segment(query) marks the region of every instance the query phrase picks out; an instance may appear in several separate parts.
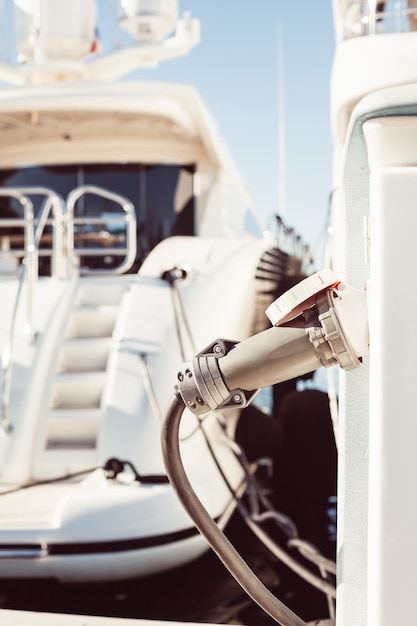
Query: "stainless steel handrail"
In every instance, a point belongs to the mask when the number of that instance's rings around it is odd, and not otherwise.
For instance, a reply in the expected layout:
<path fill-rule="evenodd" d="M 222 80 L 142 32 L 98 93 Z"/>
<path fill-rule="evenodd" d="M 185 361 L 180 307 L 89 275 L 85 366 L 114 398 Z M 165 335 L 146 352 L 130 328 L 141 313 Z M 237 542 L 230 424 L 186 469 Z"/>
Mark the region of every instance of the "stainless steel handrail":
<path fill-rule="evenodd" d="M 23 188 L 25 193 L 29 195 L 42 195 L 46 196 L 43 206 L 40 213 L 35 232 L 35 244 L 38 256 L 40 242 L 51 211 L 53 215 L 52 226 L 53 233 L 52 254 L 52 274 L 58 278 L 63 278 L 66 274 L 66 269 L 64 249 L 64 238 L 65 214 L 64 201 L 61 195 L 47 188 L 41 187 L 28 188 Z"/>
<path fill-rule="evenodd" d="M 274 223 L 276 231 L 275 235 L 278 248 L 283 252 L 300 260 L 302 270 L 308 273 L 313 262 L 313 258 L 312 253 L 308 245 L 304 243 L 300 235 L 292 227 L 288 227 L 281 217 L 276 213 Z"/>
<path fill-rule="evenodd" d="M 20 187 L 18 188 L 6 188 L 0 189 L 0 195 L 14 197 L 20 201 L 24 210 L 24 216 L 22 225 L 24 229 L 24 264 L 28 287 L 27 335 L 30 343 L 34 343 L 35 335 L 33 316 L 34 312 L 34 297 L 38 275 L 39 244 L 51 210 L 53 211 L 53 243 L 51 249 L 53 271 L 58 277 L 62 277 L 65 271 L 63 259 L 63 243 L 64 239 L 63 230 L 64 221 L 63 210 L 63 200 L 61 196 L 49 188 L 43 187 Z M 36 224 L 33 209 L 33 204 L 29 196 L 41 195 L 46 197 Z M 17 220 L 1 220 L 1 225 L 18 225 Z"/>
<path fill-rule="evenodd" d="M 2 355 L 1 371 L 2 375 L 0 390 L 1 406 L 0 424 L 6 432 L 11 432 L 12 428 L 9 417 L 9 409 L 13 363 L 13 342 L 18 311 L 25 277 L 27 284 L 27 319 L 26 330 L 29 342 L 33 344 L 36 338 L 34 318 L 36 284 L 38 279 L 39 248 L 44 231 L 52 211 L 51 275 L 61 279 L 68 276 L 70 268 L 76 265 L 75 256 L 94 256 L 111 254 L 124 256 L 122 262 L 112 270 L 94 270 L 76 267 L 81 274 L 96 273 L 122 273 L 130 269 L 136 258 L 136 218 L 134 206 L 127 198 L 99 187 L 86 185 L 78 187 L 71 191 L 65 203 L 61 196 L 47 187 L 0 188 L 0 196 L 16 198 L 23 208 L 23 218 L 0 219 L 0 233 L 2 227 L 22 227 L 24 231 L 24 250 L 10 250 L 10 254 L 23 259 L 19 271 L 18 287 L 14 304 L 8 337 Z M 126 227 L 126 246 L 121 248 L 107 247 L 103 249 L 80 248 L 74 249 L 74 225 L 89 225 L 111 223 L 123 223 Z M 74 218 L 74 206 L 80 197 L 90 192 L 119 204 L 124 212 L 118 217 L 94 218 L 90 217 Z M 33 204 L 29 196 L 41 195 L 46 197 L 37 220 L 35 221 Z"/>
<path fill-rule="evenodd" d="M 28 279 L 28 308 L 27 312 L 29 329 L 32 327 L 32 321 L 33 309 L 32 305 L 33 299 L 33 288 L 34 288 L 32 275 L 33 269 L 37 269 L 37 259 L 35 241 L 35 226 L 33 206 L 32 202 L 22 190 L 17 189 L 0 189 L 0 196 L 5 197 L 12 197 L 18 200 L 23 208 L 23 220 L 1 220 L 2 225 L 11 225 L 16 226 L 21 225 L 24 229 L 24 254 L 25 264 L 23 274 L 27 273 Z M 14 320 L 12 320 L 12 325 L 14 324 Z M 29 340 L 31 340 L 30 333 Z"/>
<path fill-rule="evenodd" d="M 51 210 L 52 208 L 54 213 L 54 235 L 55 241 L 52 247 L 53 263 L 60 273 L 63 265 L 62 254 L 63 235 L 62 231 L 63 221 L 63 201 L 61 197 L 50 189 L 41 187 L 23 187 L 19 188 L 0 188 L 0 197 L 13 197 L 19 201 L 23 209 L 23 219 L 0 219 L 0 226 L 21 226 L 24 230 L 24 242 L 23 259 L 20 265 L 18 287 L 12 313 L 12 317 L 8 336 L 5 347 L 2 353 L 2 376 L 0 392 L 1 404 L 1 425 L 6 432 L 11 432 L 12 428 L 9 417 L 9 408 L 13 359 L 13 343 L 18 310 L 25 276 L 27 283 L 27 323 L 25 328 L 29 343 L 33 344 L 35 340 L 34 309 L 36 284 L 38 277 L 38 255 L 41 238 Z M 36 228 L 32 201 L 30 200 L 29 195 L 45 195 L 46 199 L 42 208 Z"/>
<path fill-rule="evenodd" d="M 20 265 L 19 275 L 18 288 L 13 308 L 11 326 L 10 325 L 9 335 L 2 353 L 2 360 L 1 367 L 2 371 L 0 392 L 1 402 L 1 425 L 6 433 L 10 433 L 12 429 L 11 423 L 9 417 L 9 406 L 11 386 L 12 368 L 12 364 L 13 342 L 15 325 L 22 286 L 24 279 L 24 265 Z"/>
<path fill-rule="evenodd" d="M 6 433 L 12 432 L 8 412 L 11 382 L 12 364 L 13 339 L 18 307 L 22 290 L 22 286 L 25 274 L 25 266 L 21 264 L 19 275 L 18 288 L 13 308 L 10 329 L 6 345 L 2 353 L 2 365 L 1 396 L 1 424 Z M 27 251 L 34 246 L 34 220 L 33 205 L 31 201 L 19 191 L 10 189 L 1 189 L 0 196 L 7 197 L 12 197 L 18 200 L 23 208 L 24 220 L 13 220 L 13 225 L 18 225 L 22 224 L 25 230 L 25 248 Z M 10 226 L 10 220 L 1 220 L 6 223 Z M 28 315 L 32 314 L 28 307 Z M 30 297 L 28 297 L 28 306 L 29 308 Z"/>
<path fill-rule="evenodd" d="M 67 249 L 68 257 L 82 274 L 88 274 L 113 273 L 120 274 L 129 270 L 132 266 L 136 258 L 137 245 L 135 208 L 131 201 L 121 195 L 93 185 L 83 185 L 72 190 L 68 195 L 66 201 L 67 211 L 66 215 L 67 223 Z M 74 249 L 74 225 L 96 225 L 105 223 L 121 223 L 126 225 L 126 246 L 122 248 L 80 248 Z M 121 206 L 123 212 L 120 217 L 104 218 L 84 217 L 74 218 L 74 211 L 75 204 L 85 194 L 93 194 L 112 201 Z M 123 255 L 124 259 L 118 266 L 112 269 L 92 269 L 79 267 L 74 261 L 77 256 L 88 256 L 111 255 Z"/>

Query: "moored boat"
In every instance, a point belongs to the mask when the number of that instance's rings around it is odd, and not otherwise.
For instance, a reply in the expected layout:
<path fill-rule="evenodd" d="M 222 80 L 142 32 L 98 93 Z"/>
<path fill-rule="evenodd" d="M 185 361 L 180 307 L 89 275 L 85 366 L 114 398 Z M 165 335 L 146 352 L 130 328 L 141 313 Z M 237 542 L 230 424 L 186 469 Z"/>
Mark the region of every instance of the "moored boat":
<path fill-rule="evenodd" d="M 303 273 L 310 260 L 307 252 L 280 221 L 278 239 L 265 233 L 245 185 L 204 103 L 192 86 L 118 80 L 135 67 L 148 66 L 189 50 L 198 40 L 199 24 L 188 16 L 178 20 L 176 2 L 152 3 L 154 11 L 142 11 L 139 3 L 121 2 L 121 25 L 135 40 L 131 47 L 105 55 L 100 52 L 94 2 L 43 2 L 15 2 L 19 64 L 0 65 L 0 77 L 11 84 L 0 91 L 0 178 L 0 275 L 2 376 L 1 380 L 2 426 L 0 433 L 0 578 L 55 578 L 62 582 L 107 581 L 142 576 L 170 569 L 196 558 L 209 548 L 177 501 L 165 473 L 159 441 L 162 415 L 172 391 L 174 368 L 218 335 L 242 339 L 263 328 L 265 310 L 287 279 Z M 224 419 L 213 413 L 202 422 L 190 412 L 183 423 L 181 435 L 183 457 L 193 485 L 212 516 L 223 528 L 236 504 L 218 468 L 218 461 L 237 495 L 245 488 L 245 474 L 229 443 L 240 412 L 239 404 Z M 296 252 L 287 253 L 287 241 L 296 242 Z"/>

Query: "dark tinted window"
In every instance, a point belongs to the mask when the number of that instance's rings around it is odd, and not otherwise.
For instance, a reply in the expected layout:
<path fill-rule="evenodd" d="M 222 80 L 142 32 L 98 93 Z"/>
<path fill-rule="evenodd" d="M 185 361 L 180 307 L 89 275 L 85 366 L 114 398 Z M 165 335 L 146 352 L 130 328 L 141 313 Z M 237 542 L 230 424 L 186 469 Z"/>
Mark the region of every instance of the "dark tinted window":
<path fill-rule="evenodd" d="M 195 235 L 193 183 L 193 175 L 196 168 L 192 165 L 167 165 L 119 164 L 79 164 L 60 166 L 36 166 L 17 169 L 0 171 L 0 182 L 5 187 L 47 187 L 59 193 L 65 198 L 71 190 L 80 185 L 94 185 L 122 195 L 131 201 L 135 207 L 138 236 L 138 253 L 134 271 L 153 247 L 164 238 L 174 235 Z M 120 207 L 111 201 L 92 194 L 87 194 L 80 198 L 75 207 L 75 215 L 81 217 L 104 217 L 121 211 Z M 19 203 L 11 199 L 0 198 L 0 217 L 21 216 L 22 211 Z M 37 215 L 44 198 L 35 196 L 31 198 Z M 102 258 L 89 257 L 83 260 L 86 264 L 96 265 L 103 262 Z M 103 226 L 88 227 L 89 233 L 93 229 L 105 229 L 112 230 L 112 225 L 103 223 Z M 116 264 L 118 259 L 107 258 L 106 263 L 112 265 Z M 78 233 L 85 227 L 78 227 Z"/>

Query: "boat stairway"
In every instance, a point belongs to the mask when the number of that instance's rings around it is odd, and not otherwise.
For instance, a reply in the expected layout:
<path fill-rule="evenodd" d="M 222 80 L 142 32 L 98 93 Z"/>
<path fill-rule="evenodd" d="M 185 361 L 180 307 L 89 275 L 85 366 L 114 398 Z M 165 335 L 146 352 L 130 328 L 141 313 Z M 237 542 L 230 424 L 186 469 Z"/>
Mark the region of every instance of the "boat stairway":
<path fill-rule="evenodd" d="M 44 428 L 40 429 L 40 436 L 35 454 L 34 471 L 36 478 L 46 478 L 64 473 L 72 473 L 93 467 L 97 464 L 96 452 L 98 436 L 103 415 L 103 395 L 106 384 L 108 359 L 112 341 L 112 335 L 123 295 L 130 284 L 119 280 L 100 281 L 80 281 L 72 310 L 70 311 L 60 344 L 57 348 L 51 376 L 45 396 L 46 404 L 43 417 Z"/>

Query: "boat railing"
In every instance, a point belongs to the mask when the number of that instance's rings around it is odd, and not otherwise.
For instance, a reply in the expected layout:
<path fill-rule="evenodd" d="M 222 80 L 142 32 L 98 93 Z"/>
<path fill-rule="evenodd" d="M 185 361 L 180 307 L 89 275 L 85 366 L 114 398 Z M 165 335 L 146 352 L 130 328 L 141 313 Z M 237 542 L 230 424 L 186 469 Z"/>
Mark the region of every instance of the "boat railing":
<path fill-rule="evenodd" d="M 373 35 L 408 32 L 417 30 L 417 0 L 389 0 L 385 2 L 377 2 L 370 0 L 354 0 L 348 4 L 344 13 L 343 24 L 343 33 L 344 39 Z"/>
<path fill-rule="evenodd" d="M 1 425 L 7 433 L 11 430 L 10 421 L 8 416 L 13 360 L 13 342 L 17 317 L 22 291 L 23 284 L 26 280 L 27 290 L 27 306 L 25 330 L 29 343 L 34 343 L 35 339 L 34 308 L 36 283 L 38 278 L 39 245 L 46 226 L 50 221 L 49 216 L 52 210 L 54 223 L 63 223 L 63 201 L 61 197 L 50 189 L 39 187 L 25 187 L 21 188 L 0 188 L 0 197 L 13 198 L 19 202 L 22 208 L 23 218 L 0 219 L 0 236 L 3 229 L 22 230 L 22 233 L 8 234 L 2 237 L 2 252 L 5 258 L 12 261 L 11 267 L 18 266 L 18 285 L 11 318 L 10 326 L 5 346 L 2 353 L 1 401 Z M 35 221 L 34 208 L 30 195 L 43 195 L 45 199 L 37 221 Z M 55 226 L 53 235 L 56 240 L 56 245 L 51 248 L 57 250 L 62 242 L 61 229 Z M 55 266 L 59 272 L 60 261 L 56 253 Z M 17 242 L 17 249 L 10 250 L 11 242 Z M 17 266 L 17 259 L 22 257 L 22 262 Z"/>
<path fill-rule="evenodd" d="M 288 226 L 280 216 L 276 213 L 275 218 L 275 224 L 276 232 L 275 236 L 279 249 L 295 259 L 298 259 L 300 265 L 300 269 L 306 273 L 310 273 L 313 262 L 313 255 L 308 245 L 303 240 L 301 236 L 296 232 L 294 228 Z"/>
<path fill-rule="evenodd" d="M 0 197 L 14 198 L 20 203 L 23 213 L 23 218 L 0 218 L 0 234 L 2 243 L 1 252 L 1 257 L 13 262 L 11 266 L 17 267 L 18 259 L 22 259 L 21 280 L 27 279 L 27 333 L 29 341 L 33 344 L 34 338 L 34 328 L 33 319 L 35 290 L 39 271 L 39 253 L 52 255 L 52 265 L 57 276 L 62 276 L 63 270 L 61 249 L 63 244 L 62 227 L 64 218 L 63 205 L 63 199 L 55 192 L 45 187 L 22 187 L 18 188 L 0 188 Z M 31 196 L 40 195 L 46 197 L 36 221 Z M 47 225 L 52 225 L 52 237 L 47 235 L 51 247 L 47 250 L 40 250 L 40 243 L 45 235 L 45 229 Z M 14 234 L 9 233 L 1 236 L 4 229 L 21 231 Z M 16 249 L 9 248 L 13 243 L 17 244 Z"/>
<path fill-rule="evenodd" d="M 13 342 L 23 289 L 25 283 L 27 296 L 25 322 L 25 333 L 30 344 L 35 343 L 36 331 L 34 316 L 35 310 L 35 293 L 39 275 L 39 256 L 49 256 L 51 260 L 51 275 L 57 278 L 67 278 L 74 269 L 83 274 L 110 273 L 120 273 L 128 271 L 136 260 L 136 219 L 134 205 L 128 200 L 120 195 L 95 186 L 82 186 L 74 189 L 67 197 L 66 201 L 57 193 L 47 188 L 39 187 L 0 188 L 0 197 L 12 198 L 21 204 L 23 217 L 0 218 L 0 272 L 7 278 L 11 276 L 17 278 L 17 290 L 11 314 L 11 320 L 4 348 L 2 352 L 0 393 L 1 405 L 0 424 L 6 432 L 10 432 L 9 408 L 13 362 Z M 122 206 L 123 212 L 102 217 L 74 217 L 74 206 L 81 197 L 89 192 Z M 85 267 L 80 268 L 79 257 L 121 256 L 121 262 L 114 268 L 105 270 Z M 93 228 L 104 223 L 126 227 L 125 246 L 111 247 L 114 240 L 124 236 L 115 234 L 108 230 L 74 233 L 77 228 Z M 45 196 L 43 204 L 36 219 L 31 196 Z M 92 243 L 94 247 L 75 247 L 75 241 Z M 52 229 L 51 233 L 47 232 L 47 227 Z"/>
<path fill-rule="evenodd" d="M 81 274 L 102 273 L 115 273 L 120 274 L 130 270 L 136 258 L 137 244 L 137 237 L 135 208 L 132 202 L 123 196 L 94 185 L 82 185 L 71 191 L 66 200 L 66 246 L 69 261 L 78 268 Z M 122 208 L 122 213 L 104 214 L 98 217 L 89 216 L 81 217 L 75 216 L 74 208 L 78 200 L 88 194 L 93 194 L 117 204 Z M 121 262 L 112 269 L 94 269 L 81 266 L 78 258 L 91 256 L 121 256 Z M 126 234 L 116 233 L 114 229 L 119 225 L 126 229 Z M 104 225 L 113 227 L 98 230 L 96 228 Z M 75 243 L 88 245 L 79 245 L 75 248 Z M 124 241 L 126 245 L 119 245 Z"/>

